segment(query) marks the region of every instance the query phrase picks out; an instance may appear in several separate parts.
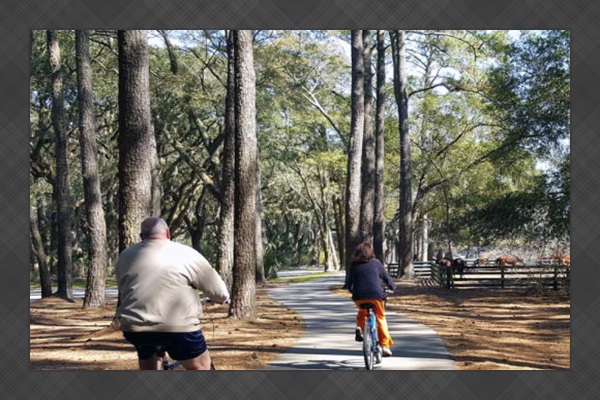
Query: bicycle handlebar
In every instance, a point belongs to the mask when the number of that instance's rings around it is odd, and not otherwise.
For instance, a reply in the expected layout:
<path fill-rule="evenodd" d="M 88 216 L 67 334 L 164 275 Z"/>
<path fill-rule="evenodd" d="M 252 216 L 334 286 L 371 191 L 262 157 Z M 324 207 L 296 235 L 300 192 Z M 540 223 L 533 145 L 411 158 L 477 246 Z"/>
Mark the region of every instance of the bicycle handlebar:
<path fill-rule="evenodd" d="M 201 297 L 200 301 L 204 306 L 204 304 L 213 303 L 211 299 L 208 297 Z M 222 303 L 223 304 L 230 304 L 231 302 L 230 298 L 229 298 Z"/>

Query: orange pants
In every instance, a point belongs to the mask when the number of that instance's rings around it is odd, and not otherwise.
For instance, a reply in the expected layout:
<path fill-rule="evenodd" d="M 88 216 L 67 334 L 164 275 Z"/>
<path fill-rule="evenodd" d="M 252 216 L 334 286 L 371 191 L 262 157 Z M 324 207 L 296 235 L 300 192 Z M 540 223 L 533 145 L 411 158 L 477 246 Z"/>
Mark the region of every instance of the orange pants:
<path fill-rule="evenodd" d="M 365 325 L 368 314 L 368 310 L 360 308 L 360 304 L 367 303 L 373 303 L 375 306 L 373 310 L 376 316 L 378 331 L 378 336 L 379 342 L 382 347 L 392 347 L 393 341 L 388 331 L 387 323 L 385 315 L 385 304 L 383 300 L 373 299 L 361 299 L 355 301 L 356 306 L 359 308 L 356 321 L 357 321 L 357 326 L 363 329 Z"/>

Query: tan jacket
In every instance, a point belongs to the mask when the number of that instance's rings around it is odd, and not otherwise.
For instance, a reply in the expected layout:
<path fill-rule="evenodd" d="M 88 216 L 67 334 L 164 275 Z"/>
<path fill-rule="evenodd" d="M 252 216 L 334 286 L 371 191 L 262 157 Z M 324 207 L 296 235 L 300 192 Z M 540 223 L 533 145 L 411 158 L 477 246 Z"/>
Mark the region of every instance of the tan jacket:
<path fill-rule="evenodd" d="M 222 303 L 230 297 L 225 283 L 204 257 L 191 247 L 166 239 L 147 239 L 128 248 L 122 252 L 117 264 L 116 273 L 121 302 L 117 312 L 117 317 L 123 331 L 136 332 L 191 332 L 199 329 L 201 308 L 199 302 L 198 289 L 215 302 Z"/>

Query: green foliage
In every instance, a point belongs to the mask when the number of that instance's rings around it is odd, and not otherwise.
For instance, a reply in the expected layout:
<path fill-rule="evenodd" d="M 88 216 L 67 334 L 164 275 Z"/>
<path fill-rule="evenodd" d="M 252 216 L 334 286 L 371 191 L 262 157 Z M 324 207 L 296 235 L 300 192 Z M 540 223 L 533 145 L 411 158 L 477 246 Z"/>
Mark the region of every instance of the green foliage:
<path fill-rule="evenodd" d="M 565 31 L 524 32 L 519 38 L 504 31 L 415 31 L 408 34 L 410 117 L 416 225 L 426 214 L 431 222 L 430 238 L 434 243 L 489 244 L 502 240 L 532 240 L 536 236 L 568 239 L 570 222 L 569 94 L 569 33 Z M 348 53 L 349 31 L 257 31 L 253 40 L 257 91 L 257 129 L 259 137 L 264 223 L 265 273 L 272 278 L 279 269 L 308 264 L 321 255 L 324 226 L 338 234 L 334 205 L 345 196 L 347 135 L 350 129 L 350 67 Z M 151 32 L 150 63 L 151 110 L 158 149 L 162 191 L 161 215 L 168 220 L 176 240 L 196 245 L 214 263 L 219 210 L 218 192 L 221 182 L 222 140 L 227 73 L 227 58 L 224 31 L 165 31 L 172 43 L 171 54 L 159 32 Z M 116 32 L 96 30 L 91 35 L 94 99 L 102 193 L 108 227 L 110 252 L 115 259 L 118 210 L 117 194 L 118 68 Z M 51 102 L 45 31 L 33 31 L 30 101 L 31 140 L 30 165 L 31 177 L 30 199 L 48 218 L 39 222 L 52 265 L 52 183 L 54 171 L 54 138 L 50 117 Z M 83 253 L 80 263 L 85 266 L 86 243 L 78 140 L 74 36 L 72 31 L 60 31 L 72 186 L 77 241 Z M 386 221 L 392 236 L 398 203 L 399 165 L 398 119 L 389 70 L 385 110 L 385 161 Z M 550 167 L 542 172 L 535 168 L 542 160 Z M 171 67 L 174 59 L 179 67 L 175 74 Z"/>

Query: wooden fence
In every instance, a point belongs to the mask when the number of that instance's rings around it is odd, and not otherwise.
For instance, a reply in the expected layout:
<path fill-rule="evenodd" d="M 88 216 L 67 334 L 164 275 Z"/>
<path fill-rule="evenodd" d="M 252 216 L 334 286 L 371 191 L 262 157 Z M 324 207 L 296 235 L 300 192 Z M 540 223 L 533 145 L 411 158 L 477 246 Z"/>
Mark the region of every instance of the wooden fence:
<path fill-rule="evenodd" d="M 413 262 L 416 278 L 431 278 L 434 283 L 441 287 L 448 288 L 521 288 L 538 287 L 544 289 L 555 289 L 564 288 L 569 289 L 570 281 L 570 266 L 543 264 L 501 267 L 491 264 L 474 267 L 470 265 L 464 272 L 462 276 L 458 273 L 432 262 Z M 391 263 L 387 265 L 388 272 L 393 277 L 399 277 L 398 263 Z"/>
<path fill-rule="evenodd" d="M 423 278 L 431 277 L 432 271 L 432 263 L 428 262 L 414 261 L 413 265 L 416 277 Z M 391 277 L 396 278 L 400 276 L 399 265 L 398 263 L 387 263 L 387 270 Z"/>

